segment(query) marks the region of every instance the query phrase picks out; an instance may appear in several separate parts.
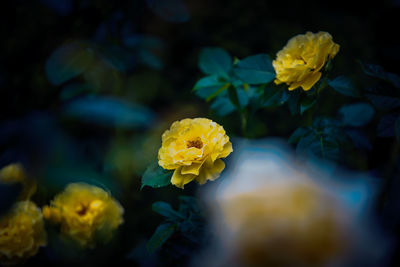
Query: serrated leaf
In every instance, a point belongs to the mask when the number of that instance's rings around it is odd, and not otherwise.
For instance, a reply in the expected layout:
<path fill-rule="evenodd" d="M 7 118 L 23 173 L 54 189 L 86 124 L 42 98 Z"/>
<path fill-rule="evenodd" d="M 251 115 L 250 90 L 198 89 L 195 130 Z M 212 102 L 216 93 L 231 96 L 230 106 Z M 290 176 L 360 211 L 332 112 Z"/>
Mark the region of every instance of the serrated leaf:
<path fill-rule="evenodd" d="M 260 54 L 258 55 L 250 56 L 238 62 L 234 69 L 234 73 L 245 83 L 252 84 L 265 84 L 271 82 L 275 77 L 275 72 L 270 59 L 268 55 L 264 54 Z"/>
<path fill-rule="evenodd" d="M 171 237 L 174 232 L 176 228 L 176 224 L 170 223 L 164 223 L 160 225 L 159 225 L 155 231 L 152 236 L 148 241 L 146 245 L 147 250 L 152 254 L 159 248 Z"/>
<path fill-rule="evenodd" d="M 169 185 L 172 182 L 170 182 L 172 175 L 172 171 L 167 171 L 160 167 L 157 162 L 155 162 L 148 167 L 144 173 L 142 177 L 142 182 L 141 189 L 145 186 L 154 187 L 152 188 L 157 188 Z"/>
<path fill-rule="evenodd" d="M 92 123 L 108 127 L 119 127 L 129 129 L 141 128 L 149 126 L 154 119 L 154 114 L 148 109 L 146 107 L 130 103 L 116 98 L 106 97 L 82 97 L 67 104 L 64 108 L 63 112 L 64 116 L 82 121 L 83 122 Z"/>
<path fill-rule="evenodd" d="M 339 76 L 332 80 L 328 80 L 328 85 L 330 86 L 336 91 L 344 95 L 349 96 L 355 97 L 359 97 L 360 95 L 358 91 L 354 86 L 351 80 L 350 80 L 344 76 Z"/>
<path fill-rule="evenodd" d="M 211 75 L 215 75 L 229 79 L 228 73 L 231 68 L 232 64 L 232 59 L 230 55 L 226 51 L 221 48 L 217 48 L 209 47 L 210 48 L 205 48 L 201 51 L 199 59 L 199 68 L 206 74 Z"/>
<path fill-rule="evenodd" d="M 339 111 L 339 114 L 344 125 L 359 127 L 365 125 L 372 119 L 375 112 L 374 110 L 369 104 L 365 103 L 355 103 L 357 104 L 352 104 L 341 107 Z"/>
<path fill-rule="evenodd" d="M 60 47 L 53 52 L 46 62 L 45 69 L 48 80 L 54 85 L 59 85 L 77 76 L 82 73 L 92 64 L 94 57 L 94 53 L 87 44 L 79 42 L 75 42 L 67 44 Z"/>
<path fill-rule="evenodd" d="M 394 109 L 400 107 L 400 98 L 396 97 L 379 95 L 373 94 L 365 94 L 366 98 L 377 108 L 383 110 L 389 110 Z"/>
<path fill-rule="evenodd" d="M 158 201 L 158 202 L 153 203 L 152 208 L 153 211 L 159 214 L 172 220 L 186 219 L 185 218 L 184 216 L 173 209 L 170 204 L 162 201 Z"/>

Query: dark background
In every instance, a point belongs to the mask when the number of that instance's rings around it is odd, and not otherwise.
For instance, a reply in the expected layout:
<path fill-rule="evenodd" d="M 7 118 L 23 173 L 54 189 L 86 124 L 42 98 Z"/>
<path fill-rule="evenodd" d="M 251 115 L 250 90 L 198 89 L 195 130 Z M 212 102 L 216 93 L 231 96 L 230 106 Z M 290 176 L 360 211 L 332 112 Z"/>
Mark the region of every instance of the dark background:
<path fill-rule="evenodd" d="M 60 261 L 102 265 L 120 263 L 139 264 L 142 260 L 147 264 L 157 262 L 157 256 L 145 256 L 143 244 L 151 235 L 161 218 L 151 211 L 151 203 L 158 200 L 166 200 L 176 205 L 176 197 L 181 191 L 171 187 L 158 190 L 146 188 L 139 192 L 141 174 L 148 163 L 155 160 L 160 141 L 160 136 L 172 121 L 186 117 L 207 116 L 207 105 L 190 92 L 193 86 L 202 75 L 197 66 L 199 52 L 205 46 L 220 46 L 238 58 L 260 53 L 267 53 L 273 58 L 292 36 L 310 31 L 327 31 L 340 46 L 340 50 L 334 61 L 334 74 L 344 74 L 352 78 L 357 86 L 366 86 L 358 60 L 383 66 L 388 72 L 399 73 L 400 54 L 398 37 L 399 1 L 352 2 L 348 1 L 253 1 L 233 0 L 225 1 L 199 0 L 165 1 L 169 7 L 158 9 L 144 0 L 117 1 L 99 0 L 57 0 L 27 1 L 17 0 L 3 3 L 0 12 L 0 88 L 1 92 L 0 167 L 15 161 L 22 162 L 29 173 L 40 181 L 57 180 L 61 183 L 40 184 L 35 200 L 40 206 L 45 204 L 71 179 L 61 177 L 74 175 L 73 166 L 80 177 L 86 173 L 86 166 L 90 167 L 90 175 L 98 174 L 105 179 L 125 208 L 125 222 L 113 243 L 89 252 L 65 252 L 50 229 L 50 248 L 43 250 L 31 263 L 49 264 Z M 142 64 L 135 57 L 129 62 L 129 54 L 117 54 L 128 61 L 127 67 L 117 75 L 120 87 L 110 78 L 113 74 L 107 71 L 98 74 L 99 83 L 108 85 L 99 89 L 95 94 L 116 97 L 144 105 L 154 112 L 159 120 L 146 129 L 127 130 L 72 121 L 61 116 L 65 102 L 62 98 L 63 85 L 52 85 L 46 76 L 45 65 L 51 54 L 64 43 L 79 40 L 106 47 L 124 47 L 124 38 L 139 35 L 154 36 L 162 41 L 161 49 L 156 49 L 155 55 L 163 65 Z M 259 113 L 270 126 L 268 130 L 261 130 L 260 136 L 275 136 L 288 137 L 295 127 L 296 118 L 283 118 L 281 113 Z M 361 169 L 373 169 L 387 160 L 386 148 L 392 144 L 392 140 L 375 140 L 376 151 L 364 157 L 360 155 Z M 192 252 L 188 243 L 188 250 L 167 259 L 164 264 L 183 265 Z M 227 117 L 223 126 L 235 134 L 238 128 L 234 117 Z M 325 114 L 335 109 L 332 99 L 327 99 Z M 189 185 L 184 194 L 195 192 L 195 185 Z M 177 12 L 183 4 L 188 12 Z"/>

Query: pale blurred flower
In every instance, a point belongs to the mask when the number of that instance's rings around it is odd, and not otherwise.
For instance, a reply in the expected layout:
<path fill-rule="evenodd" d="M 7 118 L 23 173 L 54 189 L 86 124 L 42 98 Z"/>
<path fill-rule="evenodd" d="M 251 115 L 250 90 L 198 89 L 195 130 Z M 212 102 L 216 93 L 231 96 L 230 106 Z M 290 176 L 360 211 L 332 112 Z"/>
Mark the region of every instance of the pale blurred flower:
<path fill-rule="evenodd" d="M 222 183 L 215 186 L 205 197 L 211 211 L 215 233 L 218 240 L 200 261 L 208 266 L 222 266 L 227 264 L 231 266 L 326 266 L 330 264 L 347 264 L 359 259 L 359 254 L 364 252 L 363 242 L 375 240 L 374 235 L 370 233 L 368 211 L 372 193 L 368 184 L 368 177 L 357 178 L 350 181 L 344 181 L 338 177 L 331 177 L 318 167 L 297 162 L 281 149 L 260 142 L 241 145 L 236 144 L 236 156 L 230 164 L 233 168 L 227 171 Z M 369 251 L 365 258 L 369 260 L 374 259 L 375 255 Z M 373 252 L 379 252 L 382 247 Z"/>

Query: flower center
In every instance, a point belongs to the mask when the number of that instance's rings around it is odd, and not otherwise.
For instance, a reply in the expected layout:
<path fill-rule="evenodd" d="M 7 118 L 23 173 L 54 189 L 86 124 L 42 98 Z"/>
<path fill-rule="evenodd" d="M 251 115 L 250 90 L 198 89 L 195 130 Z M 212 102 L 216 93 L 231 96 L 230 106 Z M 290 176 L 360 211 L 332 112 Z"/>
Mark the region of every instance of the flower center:
<path fill-rule="evenodd" d="M 80 204 L 77 208 L 76 211 L 77 214 L 81 216 L 84 216 L 87 212 L 89 208 L 89 206 L 84 204 Z"/>
<path fill-rule="evenodd" d="M 203 143 L 200 138 L 195 138 L 197 139 L 187 141 L 186 146 L 187 144 L 187 148 L 190 148 L 194 147 L 200 149 L 203 147 Z"/>

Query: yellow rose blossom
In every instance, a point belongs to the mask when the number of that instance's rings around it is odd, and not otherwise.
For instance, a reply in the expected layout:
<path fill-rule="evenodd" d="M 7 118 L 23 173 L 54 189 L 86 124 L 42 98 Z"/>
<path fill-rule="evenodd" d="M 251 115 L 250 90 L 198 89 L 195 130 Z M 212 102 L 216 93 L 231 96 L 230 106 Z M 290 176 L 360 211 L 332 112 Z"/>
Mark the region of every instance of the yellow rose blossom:
<path fill-rule="evenodd" d="M 20 263 L 33 256 L 38 252 L 39 247 L 46 245 L 46 235 L 41 211 L 32 201 L 21 201 L 16 203 L 11 210 L 7 214 L 0 218 L 0 265 L 10 265 Z"/>
<path fill-rule="evenodd" d="M 65 191 L 56 196 L 49 206 L 43 207 L 43 214 L 46 219 L 52 222 L 61 224 L 61 232 L 66 236 L 77 242 L 82 247 L 94 247 L 97 240 L 108 241 L 111 237 L 113 231 L 124 221 L 122 216 L 124 211 L 122 207 L 109 193 L 98 187 L 82 183 L 72 183 L 67 186 Z"/>
<path fill-rule="evenodd" d="M 186 119 L 174 122 L 169 130 L 165 131 L 162 137 L 162 145 L 158 152 L 159 165 L 163 168 L 169 170 L 174 170 L 171 183 L 180 188 L 195 179 L 198 183 L 203 184 L 208 180 L 215 180 L 226 166 L 221 159 L 227 157 L 232 151 L 232 145 L 222 126 L 208 119 L 202 118 L 196 118 L 194 119 Z"/>
<path fill-rule="evenodd" d="M 285 47 L 277 53 L 276 59 L 272 63 L 276 73 L 275 83 L 278 84 L 285 83 L 289 86 L 289 90 L 293 90 L 301 86 L 306 91 L 312 88 L 312 87 L 321 77 L 321 69 L 329 59 L 331 59 L 339 52 L 339 45 L 333 42 L 330 34 L 326 32 L 319 32 L 315 34 L 311 32 L 308 32 L 303 35 L 298 35 L 290 39 Z"/>
<path fill-rule="evenodd" d="M 23 187 L 22 191 L 19 196 L 20 201 L 21 200 L 26 200 L 30 198 L 36 191 L 36 182 L 32 179 L 28 178 L 26 174 L 22 165 L 18 163 L 13 163 L 15 164 L 10 164 L 4 167 L 0 170 L 0 183 L 7 184 L 21 184 Z"/>

